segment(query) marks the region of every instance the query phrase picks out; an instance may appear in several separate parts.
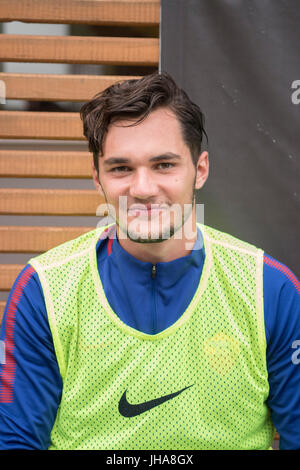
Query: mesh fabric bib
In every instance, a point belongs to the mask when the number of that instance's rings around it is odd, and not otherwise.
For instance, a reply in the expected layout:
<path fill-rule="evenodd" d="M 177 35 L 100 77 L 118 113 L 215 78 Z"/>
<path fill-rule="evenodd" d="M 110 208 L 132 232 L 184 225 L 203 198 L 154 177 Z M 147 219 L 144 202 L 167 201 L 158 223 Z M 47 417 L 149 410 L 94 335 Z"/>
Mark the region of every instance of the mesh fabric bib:
<path fill-rule="evenodd" d="M 30 263 L 38 273 L 42 285 L 57 358 L 63 382 L 62 398 L 51 435 L 51 449 L 148 449 L 152 450 L 241 449 L 267 449 L 271 447 L 274 431 L 266 401 L 269 390 L 266 362 L 266 346 L 263 311 L 263 252 L 255 247 L 207 226 L 199 225 L 203 235 L 206 257 L 198 288 L 188 308 L 172 326 L 155 335 L 142 333 L 124 324 L 112 310 L 104 293 L 97 267 L 96 245 L 103 228 L 98 228 L 32 259 Z"/>

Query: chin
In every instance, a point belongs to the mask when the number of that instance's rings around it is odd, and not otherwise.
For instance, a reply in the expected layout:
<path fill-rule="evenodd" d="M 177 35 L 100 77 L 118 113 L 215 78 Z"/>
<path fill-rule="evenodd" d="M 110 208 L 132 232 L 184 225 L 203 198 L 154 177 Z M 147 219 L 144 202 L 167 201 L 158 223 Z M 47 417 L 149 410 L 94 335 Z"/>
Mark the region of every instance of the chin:
<path fill-rule="evenodd" d="M 166 238 L 164 237 L 160 237 L 156 238 L 154 237 L 150 237 L 144 236 L 146 237 L 141 237 L 140 234 L 135 235 L 128 233 L 128 238 L 132 241 L 137 242 L 135 243 L 146 244 L 157 243 L 161 243 L 169 239 L 171 237 Z"/>
<path fill-rule="evenodd" d="M 139 243 L 161 243 L 169 239 L 174 235 L 175 231 L 173 227 L 168 228 L 168 229 L 163 231 L 157 232 L 159 231 L 148 231 L 150 230 L 140 231 L 128 230 L 127 233 L 128 238 L 133 241 Z"/>

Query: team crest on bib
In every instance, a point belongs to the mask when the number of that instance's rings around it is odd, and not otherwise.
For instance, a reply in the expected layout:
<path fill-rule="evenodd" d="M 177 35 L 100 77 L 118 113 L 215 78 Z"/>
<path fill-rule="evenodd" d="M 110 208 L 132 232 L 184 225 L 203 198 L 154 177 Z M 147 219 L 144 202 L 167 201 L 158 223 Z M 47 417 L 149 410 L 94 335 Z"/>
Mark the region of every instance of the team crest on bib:
<path fill-rule="evenodd" d="M 204 351 L 212 368 L 221 375 L 225 375 L 229 373 L 234 367 L 238 359 L 240 350 L 239 342 L 234 338 L 223 333 L 224 332 L 220 332 L 212 337 L 207 339 L 204 343 Z"/>

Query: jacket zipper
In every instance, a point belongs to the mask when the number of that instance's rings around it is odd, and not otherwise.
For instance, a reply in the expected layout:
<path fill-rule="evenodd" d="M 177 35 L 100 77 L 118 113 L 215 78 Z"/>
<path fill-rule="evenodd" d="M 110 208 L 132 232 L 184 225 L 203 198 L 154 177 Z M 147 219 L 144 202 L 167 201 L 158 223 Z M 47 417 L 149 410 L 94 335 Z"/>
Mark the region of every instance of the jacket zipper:
<path fill-rule="evenodd" d="M 156 311 L 155 292 L 155 288 L 156 270 L 156 265 L 152 265 L 152 269 L 151 276 L 153 281 L 152 284 L 152 308 L 153 316 L 152 323 L 153 331 L 154 335 L 156 333 L 157 325 Z"/>
<path fill-rule="evenodd" d="M 152 268 L 152 279 L 155 279 L 156 275 L 156 265 L 153 265 Z"/>

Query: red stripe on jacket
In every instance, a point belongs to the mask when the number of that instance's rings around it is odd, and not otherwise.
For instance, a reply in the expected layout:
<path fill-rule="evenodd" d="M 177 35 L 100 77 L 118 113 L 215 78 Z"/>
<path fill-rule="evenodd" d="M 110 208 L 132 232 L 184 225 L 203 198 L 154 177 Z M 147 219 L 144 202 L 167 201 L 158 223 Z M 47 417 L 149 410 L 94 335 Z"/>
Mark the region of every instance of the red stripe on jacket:
<path fill-rule="evenodd" d="M 33 267 L 29 266 L 23 272 L 15 285 L 8 305 L 7 306 L 5 317 L 5 362 L 2 368 L 2 372 L 0 376 L 0 403 L 11 403 L 13 400 L 13 386 L 16 370 L 16 363 L 14 355 L 14 334 L 15 320 L 18 303 L 23 293 L 24 288 L 35 271 Z"/>
<path fill-rule="evenodd" d="M 272 267 L 273 267 L 284 274 L 292 283 L 296 289 L 299 294 L 300 294 L 300 282 L 290 269 L 288 268 L 283 264 L 277 261 L 266 255 L 264 255 L 264 263 Z"/>

